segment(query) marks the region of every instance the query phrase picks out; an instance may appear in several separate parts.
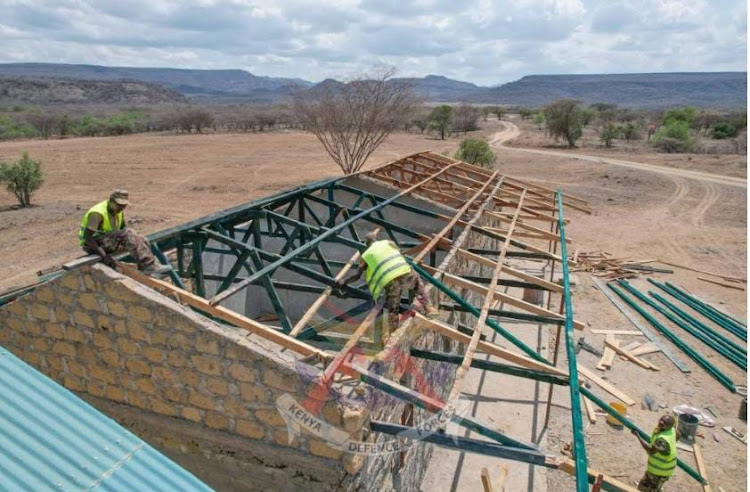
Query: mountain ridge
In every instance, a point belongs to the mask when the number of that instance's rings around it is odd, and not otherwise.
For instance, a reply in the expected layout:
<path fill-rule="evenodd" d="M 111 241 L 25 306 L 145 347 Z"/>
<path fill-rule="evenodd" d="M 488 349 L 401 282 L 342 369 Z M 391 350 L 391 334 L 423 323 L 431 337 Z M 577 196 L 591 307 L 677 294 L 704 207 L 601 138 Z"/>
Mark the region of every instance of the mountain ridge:
<path fill-rule="evenodd" d="M 747 72 L 662 72 L 658 73 L 590 74 L 532 74 L 508 83 L 485 87 L 435 74 L 419 77 L 406 77 L 395 79 L 413 83 L 416 94 L 429 102 L 462 102 L 537 107 L 561 98 L 577 99 L 586 104 L 601 102 L 615 104 L 625 107 L 656 108 L 683 105 L 722 108 L 746 107 Z M 147 67 L 112 67 L 96 65 L 38 63 L 0 63 L 0 77 L 46 77 L 89 80 L 134 80 L 157 84 L 177 92 L 197 103 L 221 104 L 250 103 L 274 104 L 288 101 L 296 91 L 317 86 L 317 84 L 300 78 L 258 76 L 241 69 L 190 69 Z M 332 79 L 326 79 L 318 84 L 331 83 Z"/>

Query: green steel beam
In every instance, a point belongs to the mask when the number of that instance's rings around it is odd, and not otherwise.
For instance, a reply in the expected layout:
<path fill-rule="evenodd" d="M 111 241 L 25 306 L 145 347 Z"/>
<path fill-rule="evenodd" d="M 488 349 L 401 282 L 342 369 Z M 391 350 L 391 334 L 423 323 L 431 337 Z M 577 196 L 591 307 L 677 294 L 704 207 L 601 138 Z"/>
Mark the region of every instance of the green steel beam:
<path fill-rule="evenodd" d="M 558 217 L 558 226 L 560 237 L 560 254 L 563 273 L 563 297 L 565 312 L 565 343 L 568 362 L 569 385 L 570 391 L 572 424 L 573 430 L 573 455 L 576 465 L 576 484 L 578 492 L 588 492 L 588 464 L 586 454 L 584 431 L 582 419 L 580 389 L 574 338 L 573 312 L 570 288 L 570 275 L 568 261 L 562 194 L 561 190 L 557 189 L 556 194 Z"/>
<path fill-rule="evenodd" d="M 547 317 L 511 311 L 495 309 L 488 309 L 489 316 L 501 317 L 536 323 L 547 324 L 565 324 L 563 319 Z M 439 310 L 463 312 L 471 312 L 470 310 L 459 304 L 440 303 Z"/>
<path fill-rule="evenodd" d="M 432 413 L 441 412 L 443 403 L 439 401 L 425 396 L 418 392 L 389 380 L 364 368 L 353 366 L 345 362 L 344 364 L 359 375 L 360 380 L 379 390 L 411 403 L 420 408 Z M 454 422 L 463 427 L 467 428 L 504 445 L 527 450 L 538 450 L 537 446 L 516 440 L 487 427 L 470 417 L 455 414 L 449 417 Z"/>
<path fill-rule="evenodd" d="M 492 372 L 500 373 L 553 384 L 562 385 L 569 385 L 568 378 L 553 375 L 545 372 L 503 364 L 486 360 L 474 359 L 471 362 L 471 367 Z M 410 353 L 413 356 L 429 360 L 460 365 L 463 360 L 463 356 L 459 354 L 455 354 L 423 350 L 414 348 L 411 348 Z"/>
<path fill-rule="evenodd" d="M 438 432 L 426 432 L 422 429 L 379 421 L 370 421 L 370 427 L 371 431 L 408 439 L 435 444 L 450 449 L 517 461 L 545 467 L 555 468 L 554 462 L 541 452 L 522 449 L 464 437 L 448 433 Z"/>
<path fill-rule="evenodd" d="M 454 301 L 476 317 L 480 316 L 480 310 L 475 307 L 454 291 L 413 262 L 407 255 L 406 260 L 421 277 L 436 287 Z M 495 321 L 488 317 L 485 321 L 485 324 L 494 330 L 525 353 L 534 359 L 540 362 L 551 365 L 551 363 L 537 352 L 502 327 Z"/>
<path fill-rule="evenodd" d="M 289 262 L 297 256 L 310 250 L 326 239 L 337 234 L 355 221 L 367 216 L 405 196 L 408 190 L 412 189 L 428 181 L 449 169 L 447 166 L 436 172 L 429 177 L 417 184 L 396 194 L 375 206 L 361 212 L 347 219 L 333 227 L 319 234 L 315 238 L 275 261 L 256 272 L 252 275 L 243 283 L 236 284 L 222 293 L 214 296 L 209 301 L 211 305 L 216 305 L 238 292 L 248 285 L 250 285 L 255 278 L 259 278 L 272 272 Z"/>
<path fill-rule="evenodd" d="M 658 321 L 618 288 L 611 284 L 607 284 L 608 287 L 625 301 L 629 305 L 634 309 L 652 325 L 671 341 L 687 355 L 689 356 L 708 372 L 723 385 L 728 388 L 731 392 L 736 393 L 736 388 L 733 382 L 725 375 L 711 364 L 691 347 L 684 342 L 681 337 L 677 336 Z M 630 288 L 631 293 L 636 289 Z"/>

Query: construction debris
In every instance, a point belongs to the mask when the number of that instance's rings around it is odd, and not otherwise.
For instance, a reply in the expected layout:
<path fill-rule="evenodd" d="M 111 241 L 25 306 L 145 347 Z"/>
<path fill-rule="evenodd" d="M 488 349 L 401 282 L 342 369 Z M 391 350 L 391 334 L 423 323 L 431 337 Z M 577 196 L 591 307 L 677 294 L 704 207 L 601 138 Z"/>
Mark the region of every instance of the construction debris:
<path fill-rule="evenodd" d="M 612 257 L 611 253 L 604 251 L 595 251 L 591 252 L 577 252 L 577 264 L 575 268 L 571 269 L 571 272 L 588 272 L 595 276 L 610 280 L 636 278 L 639 274 L 662 273 L 672 273 L 671 270 L 660 269 L 647 266 L 643 264 L 656 261 L 655 259 L 643 260 L 638 261 Z"/>

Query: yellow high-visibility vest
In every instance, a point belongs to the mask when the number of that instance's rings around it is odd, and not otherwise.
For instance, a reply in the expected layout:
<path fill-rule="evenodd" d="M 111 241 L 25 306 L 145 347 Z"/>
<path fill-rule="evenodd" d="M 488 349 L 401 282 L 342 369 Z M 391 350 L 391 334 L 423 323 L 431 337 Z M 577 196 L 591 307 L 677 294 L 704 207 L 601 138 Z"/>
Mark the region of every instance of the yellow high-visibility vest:
<path fill-rule="evenodd" d="M 657 439 L 661 438 L 665 440 L 669 447 L 669 451 L 666 456 L 658 452 L 649 455 L 647 467 L 647 471 L 654 475 L 664 477 L 672 477 L 677 463 L 676 436 L 674 426 L 673 428 L 660 432 L 654 432 L 650 441 L 650 445 L 653 445 Z"/>
<path fill-rule="evenodd" d="M 108 199 L 93 206 L 87 211 L 82 220 L 79 235 L 79 243 L 81 246 L 85 246 L 84 234 L 88 224 L 90 215 L 92 212 L 96 212 L 102 216 L 102 222 L 99 229 L 93 233 L 95 238 L 113 231 L 112 225 L 110 221 L 108 210 Z M 116 214 L 116 230 L 121 229 L 124 222 L 124 213 L 121 211 Z"/>
<path fill-rule="evenodd" d="M 395 279 L 411 272 L 411 268 L 399 251 L 386 240 L 373 242 L 362 254 L 362 259 L 367 265 L 366 278 L 366 282 L 373 298 L 377 300 L 386 285 Z"/>

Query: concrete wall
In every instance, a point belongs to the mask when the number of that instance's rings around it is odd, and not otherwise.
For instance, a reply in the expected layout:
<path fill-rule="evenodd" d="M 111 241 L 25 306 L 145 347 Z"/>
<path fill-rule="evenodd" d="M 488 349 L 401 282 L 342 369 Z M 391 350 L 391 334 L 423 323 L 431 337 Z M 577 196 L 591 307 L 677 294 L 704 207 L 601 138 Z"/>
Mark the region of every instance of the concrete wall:
<path fill-rule="evenodd" d="M 290 353 L 241 329 L 217 324 L 179 304 L 101 265 L 70 272 L 12 303 L 0 309 L 0 344 L 68 388 L 97 401 L 120 403 L 123 409 L 135 410 L 131 426 L 144 427 L 143 419 L 157 416 L 177 423 L 175 428 L 202 429 L 220 436 L 206 441 L 236 443 L 240 448 L 224 447 L 225 455 L 244 456 L 238 463 L 253 463 L 259 484 L 271 476 L 278 489 L 312 484 L 321 489 L 331 489 L 344 478 L 348 458 L 320 441 L 303 434 L 290 444 L 285 423 L 276 408 L 276 399 L 283 394 L 290 394 L 299 402 L 307 395 L 304 381 L 300 377 L 301 370 L 316 371 L 309 366 L 298 363 Z M 169 437 L 169 448 L 180 448 L 176 461 L 188 464 L 195 460 L 213 462 L 213 457 L 222 457 L 186 432 L 165 436 L 161 427 L 148 433 L 157 437 L 155 446 Z M 332 401 L 323 408 L 323 417 L 331 424 L 340 425 L 345 407 Z M 214 473 L 210 465 L 193 471 L 209 484 L 223 483 L 224 473 Z"/>

